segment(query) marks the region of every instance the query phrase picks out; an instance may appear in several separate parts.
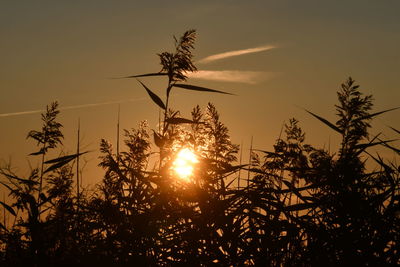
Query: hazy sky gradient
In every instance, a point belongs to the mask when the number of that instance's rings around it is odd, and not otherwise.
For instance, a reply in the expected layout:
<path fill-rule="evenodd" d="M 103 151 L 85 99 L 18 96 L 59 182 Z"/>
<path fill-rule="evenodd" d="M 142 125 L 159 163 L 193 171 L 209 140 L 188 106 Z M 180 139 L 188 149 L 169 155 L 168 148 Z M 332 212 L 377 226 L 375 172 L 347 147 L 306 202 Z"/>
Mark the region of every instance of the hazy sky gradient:
<path fill-rule="evenodd" d="M 108 78 L 159 71 L 160 67 L 156 53 L 173 50 L 173 35 L 180 36 L 185 30 L 193 28 L 198 31 L 195 53 L 195 61 L 213 55 L 270 45 L 277 47 L 266 51 L 221 59 L 198 65 L 200 77 L 189 82 L 198 85 L 231 92 L 239 96 L 232 96 L 181 91 L 173 91 L 172 107 L 181 110 L 183 116 L 187 116 L 196 103 L 204 107 L 209 100 L 216 105 L 232 134 L 232 140 L 248 149 L 250 138 L 254 135 L 254 146 L 261 149 L 271 149 L 284 121 L 291 117 L 299 118 L 308 140 L 317 146 L 335 145 L 336 135 L 304 112 L 300 107 L 306 108 L 333 121 L 337 88 L 350 75 L 360 84 L 364 93 L 375 95 L 375 111 L 400 105 L 399 75 L 400 65 L 400 1 L 197 1 L 96 1 L 0 1 L 0 8 L 0 67 L 0 86 L 2 94 L 0 101 L 0 114 L 42 109 L 53 100 L 59 100 L 61 107 L 100 103 L 148 97 L 145 91 L 134 79 L 113 80 Z M 83 149 L 97 149 L 101 137 L 115 143 L 118 104 L 78 109 L 62 110 L 60 120 L 64 125 L 66 152 L 75 151 L 77 122 L 80 117 Z M 26 158 L 36 167 L 36 159 L 25 155 L 35 150 L 33 141 L 24 140 L 29 130 L 41 128 L 40 116 L 36 114 L 0 117 L 0 158 L 6 161 L 10 158 L 23 174 L 27 166 Z M 121 102 L 121 128 L 135 128 L 141 120 L 148 120 L 151 128 L 155 128 L 158 120 L 158 108 L 149 101 Z M 374 132 L 382 131 L 390 137 L 391 133 L 385 129 L 385 124 L 400 129 L 399 110 L 378 118 Z M 142 79 L 155 92 L 163 97 L 166 81 L 161 78 Z M 89 174 L 97 163 L 97 154 L 93 153 L 85 158 L 89 161 L 84 176 L 93 182 L 101 179 Z M 245 75 L 242 80 L 254 79 L 240 82 L 225 81 L 221 76 L 234 73 Z"/>

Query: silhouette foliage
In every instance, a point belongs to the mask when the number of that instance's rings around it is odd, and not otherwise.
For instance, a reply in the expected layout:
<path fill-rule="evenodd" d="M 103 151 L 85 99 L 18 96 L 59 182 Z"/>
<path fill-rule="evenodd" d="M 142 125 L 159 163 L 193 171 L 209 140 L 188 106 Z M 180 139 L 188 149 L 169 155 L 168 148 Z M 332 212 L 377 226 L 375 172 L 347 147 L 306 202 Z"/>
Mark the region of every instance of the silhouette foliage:
<path fill-rule="evenodd" d="M 398 165 L 371 153 L 371 149 L 378 146 L 400 154 L 400 150 L 386 140 L 379 139 L 379 135 L 369 138 L 372 118 L 394 109 L 372 113 L 372 96 L 364 96 L 352 78 L 345 81 L 338 92 L 337 121 L 333 123 L 310 111 L 306 112 L 341 135 L 341 144 L 337 151 L 333 152 L 307 144 L 305 134 L 296 119 L 290 119 L 284 128 L 284 134 L 277 139 L 271 151 L 255 149 L 251 151 L 251 161 L 247 164 L 238 163 L 239 146 L 232 143 L 228 129 L 220 120 L 220 115 L 213 104 L 208 104 L 203 111 L 199 106 L 194 107 L 188 119 L 169 107 L 170 93 L 173 87 L 211 93 L 230 93 L 186 83 L 190 72 L 196 71 L 192 52 L 196 35 L 195 30 L 189 30 L 179 39 L 175 38 L 175 51 L 160 53 L 161 72 L 128 76 L 124 78 L 140 78 L 153 77 L 168 78 L 164 101 L 140 80 L 139 83 L 153 101 L 164 113 L 158 129 L 150 129 L 146 122 L 141 122 L 137 128 L 124 131 L 124 147 L 116 152 L 107 140 L 101 140 L 99 166 L 104 169 L 104 176 L 93 193 L 82 192 L 79 196 L 74 195 L 73 168 L 74 161 L 85 152 L 68 155 L 61 153 L 59 157 L 45 161 L 45 154 L 62 143 L 61 123 L 55 122 L 59 113 L 57 103 L 53 103 L 42 116 L 43 124 L 42 131 L 32 131 L 27 135 L 38 142 L 40 150 L 31 155 L 42 155 L 40 169 L 35 167 L 27 177 L 18 176 L 10 166 L 0 166 L 1 184 L 9 193 L 12 203 L 0 202 L 6 216 L 14 221 L 10 226 L 0 221 L 0 264 L 6 266 L 71 266 L 174 266 L 178 265 L 215 266 L 337 266 L 383 266 L 400 264 L 399 242 L 400 236 L 400 169 Z M 178 179 L 172 168 L 177 154 L 183 148 L 191 149 L 197 155 L 198 161 L 189 180 Z M 366 167 L 366 159 L 375 162 L 375 167 Z M 248 178 L 240 177 L 244 171 Z"/>

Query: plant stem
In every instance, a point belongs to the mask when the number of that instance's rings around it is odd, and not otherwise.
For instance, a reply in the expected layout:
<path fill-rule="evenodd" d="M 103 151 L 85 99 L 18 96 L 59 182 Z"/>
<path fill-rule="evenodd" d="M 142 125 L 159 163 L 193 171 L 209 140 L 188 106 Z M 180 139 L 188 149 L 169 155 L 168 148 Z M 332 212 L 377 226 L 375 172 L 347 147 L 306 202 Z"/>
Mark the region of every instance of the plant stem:
<path fill-rule="evenodd" d="M 77 160 L 76 169 L 77 187 L 77 211 L 79 211 L 80 201 L 80 194 L 79 189 L 80 185 L 79 180 L 79 162 L 80 144 L 80 119 L 78 119 L 77 139 Z"/>

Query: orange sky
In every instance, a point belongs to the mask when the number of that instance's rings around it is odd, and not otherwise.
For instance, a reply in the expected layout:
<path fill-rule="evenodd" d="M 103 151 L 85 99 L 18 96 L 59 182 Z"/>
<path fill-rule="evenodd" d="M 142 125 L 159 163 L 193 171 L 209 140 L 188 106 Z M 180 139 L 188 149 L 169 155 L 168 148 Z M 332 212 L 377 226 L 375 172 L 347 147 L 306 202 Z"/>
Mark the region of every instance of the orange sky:
<path fill-rule="evenodd" d="M 337 88 L 350 75 L 360 84 L 364 93 L 374 95 L 377 110 L 399 106 L 400 30 L 399 1 L 307 1 L 199 1 L 149 1 L 139 4 L 134 1 L 37 1 L 3 1 L 0 5 L 0 51 L 1 57 L 0 86 L 2 94 L 0 101 L 0 114 L 39 110 L 54 100 L 59 100 L 61 107 L 81 106 L 80 108 L 63 110 L 59 119 L 64 126 L 66 153 L 75 151 L 75 134 L 77 122 L 80 117 L 83 149 L 98 150 L 100 137 L 114 142 L 116 135 L 117 102 L 121 102 L 121 128 L 135 128 L 140 120 L 148 120 L 151 127 L 155 128 L 158 118 L 158 110 L 138 83 L 133 80 L 113 80 L 108 78 L 159 71 L 160 67 L 156 53 L 173 49 L 173 35 L 179 36 L 187 29 L 195 28 L 199 32 L 194 56 L 200 71 L 190 83 L 231 92 L 239 96 L 233 96 L 177 91 L 173 92 L 171 107 L 181 110 L 184 117 L 197 103 L 204 107 L 209 101 L 215 104 L 231 132 L 233 141 L 248 149 L 250 138 L 254 135 L 254 146 L 261 149 L 270 149 L 280 130 L 282 123 L 290 117 L 299 118 L 310 143 L 320 146 L 337 144 L 337 135 L 305 113 L 300 107 L 306 108 L 333 121 Z M 25 156 L 35 150 L 33 141 L 24 140 L 29 130 L 41 128 L 40 114 L 22 114 L 17 116 L 0 116 L 0 158 L 6 161 L 10 159 L 21 175 L 25 174 L 29 160 L 34 167 L 37 159 Z M 395 137 L 384 125 L 400 129 L 399 110 L 377 118 L 373 132 L 384 132 L 389 137 Z M 87 184 L 101 180 L 101 172 L 96 169 L 98 152 L 86 156 L 88 163 L 84 171 Z M 162 96 L 166 82 L 159 78 L 142 79 L 155 92 Z M 213 60 L 201 60 L 217 54 L 225 55 Z M 97 103 L 109 103 L 103 105 L 83 106 Z"/>

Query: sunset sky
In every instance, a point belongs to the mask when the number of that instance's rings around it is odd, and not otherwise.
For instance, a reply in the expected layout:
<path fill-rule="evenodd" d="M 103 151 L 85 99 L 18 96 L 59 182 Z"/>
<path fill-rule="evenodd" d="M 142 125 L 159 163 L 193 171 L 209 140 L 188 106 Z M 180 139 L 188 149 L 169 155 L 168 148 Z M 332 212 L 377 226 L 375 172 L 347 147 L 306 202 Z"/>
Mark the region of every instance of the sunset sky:
<path fill-rule="evenodd" d="M 233 1 L 96 1 L 0 1 L 0 85 L 2 96 L 0 100 L 0 160 L 11 161 L 21 175 L 25 175 L 29 160 L 34 168 L 38 159 L 26 155 L 36 150 L 33 141 L 25 139 L 29 130 L 41 128 L 40 113 L 27 112 L 41 110 L 53 100 L 58 100 L 62 109 L 59 120 L 64 126 L 65 143 L 64 151 L 69 154 L 75 151 L 77 121 L 81 122 L 82 150 L 96 150 L 85 158 L 89 162 L 84 172 L 85 183 L 93 183 L 101 179 L 96 169 L 100 137 L 115 143 L 118 102 L 120 106 L 121 128 L 134 128 L 142 120 L 148 120 L 150 128 L 155 128 L 158 121 L 158 108 L 149 98 L 145 91 L 135 80 L 109 78 L 160 71 L 157 53 L 173 50 L 173 35 L 178 37 L 187 29 L 196 29 L 198 34 L 194 54 L 199 72 L 194 74 L 188 83 L 230 92 L 237 96 L 173 90 L 171 107 L 181 111 L 182 116 L 189 117 L 191 109 L 198 104 L 203 107 L 209 102 L 215 104 L 221 115 L 222 120 L 230 130 L 233 141 L 247 149 L 253 135 L 255 148 L 269 150 L 278 136 L 283 122 L 292 117 L 298 118 L 309 142 L 319 147 L 331 145 L 332 151 L 337 143 L 337 135 L 305 112 L 303 107 L 335 122 L 336 91 L 348 76 L 354 78 L 365 94 L 373 94 L 375 101 L 374 111 L 400 106 L 400 15 L 400 1 Z M 400 110 L 378 117 L 371 133 L 383 132 L 388 139 L 396 136 L 385 126 L 400 128 Z M 143 83 L 164 98 L 166 81 L 161 78 L 142 78 Z"/>

